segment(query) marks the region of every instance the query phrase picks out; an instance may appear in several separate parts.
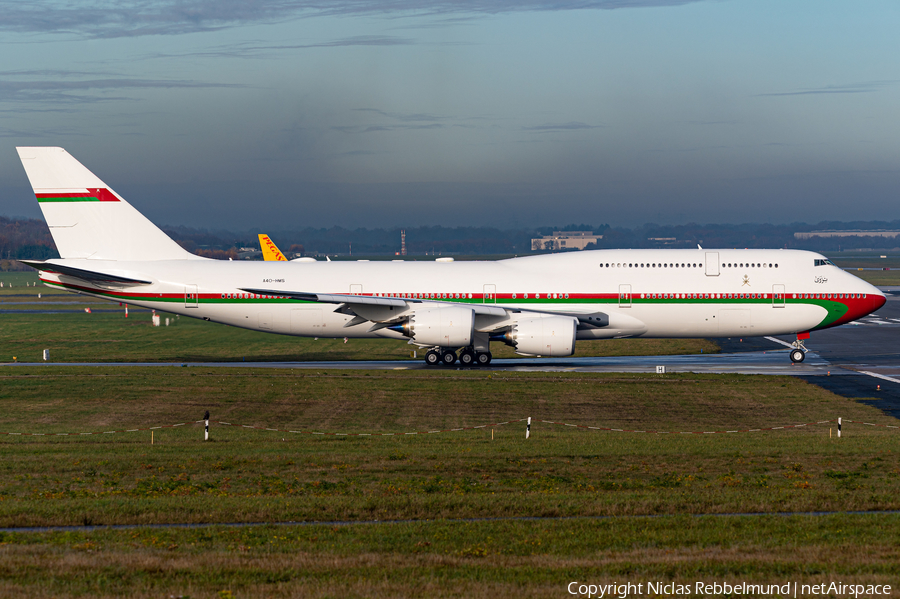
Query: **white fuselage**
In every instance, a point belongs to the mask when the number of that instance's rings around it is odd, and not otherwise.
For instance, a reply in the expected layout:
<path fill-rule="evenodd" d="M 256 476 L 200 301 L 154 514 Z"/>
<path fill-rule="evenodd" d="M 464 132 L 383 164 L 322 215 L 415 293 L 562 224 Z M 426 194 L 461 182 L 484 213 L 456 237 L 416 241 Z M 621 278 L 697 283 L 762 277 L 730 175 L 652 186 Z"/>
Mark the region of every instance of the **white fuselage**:
<path fill-rule="evenodd" d="M 383 337 L 406 339 L 400 332 L 386 328 L 370 331 L 371 321 L 345 327 L 355 316 L 341 311 L 339 303 L 306 302 L 276 296 L 279 291 L 413 299 L 438 306 L 489 305 L 506 308 L 510 323 L 521 313 L 563 314 L 580 318 L 577 339 L 632 337 L 760 336 L 797 333 L 839 324 L 868 314 L 885 303 L 880 290 L 826 262 L 818 253 L 792 250 L 647 250 L 583 251 L 491 261 L 426 262 L 422 261 L 364 261 L 268 262 L 189 260 L 138 261 L 56 260 L 47 262 L 149 281 L 149 286 L 99 286 L 52 272 L 41 271 L 43 282 L 115 301 L 256 330 L 283 334 L 323 337 Z M 476 330 L 492 330 L 504 324 L 494 316 L 490 323 L 476 321 Z M 246 289 L 271 290 L 273 294 L 247 293 Z"/>

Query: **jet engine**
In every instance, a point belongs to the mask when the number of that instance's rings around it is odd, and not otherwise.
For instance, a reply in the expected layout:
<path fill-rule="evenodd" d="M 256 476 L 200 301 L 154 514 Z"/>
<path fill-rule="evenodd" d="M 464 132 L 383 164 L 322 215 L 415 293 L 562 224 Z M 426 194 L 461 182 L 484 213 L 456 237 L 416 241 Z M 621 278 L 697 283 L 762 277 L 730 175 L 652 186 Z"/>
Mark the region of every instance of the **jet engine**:
<path fill-rule="evenodd" d="M 536 316 L 519 320 L 508 330 L 500 335 L 493 335 L 492 339 L 501 341 L 515 348 L 516 352 L 521 355 L 533 355 L 558 357 L 569 356 L 574 353 L 575 339 L 578 320 L 571 317 L 546 315 L 548 316 Z"/>
<path fill-rule="evenodd" d="M 415 343 L 424 346 L 435 346 L 451 348 L 458 347 L 466 347 L 472 343 L 474 324 L 474 311 L 469 308 L 450 306 L 448 307 L 419 308 L 404 323 L 390 328 L 399 332 L 413 339 Z"/>

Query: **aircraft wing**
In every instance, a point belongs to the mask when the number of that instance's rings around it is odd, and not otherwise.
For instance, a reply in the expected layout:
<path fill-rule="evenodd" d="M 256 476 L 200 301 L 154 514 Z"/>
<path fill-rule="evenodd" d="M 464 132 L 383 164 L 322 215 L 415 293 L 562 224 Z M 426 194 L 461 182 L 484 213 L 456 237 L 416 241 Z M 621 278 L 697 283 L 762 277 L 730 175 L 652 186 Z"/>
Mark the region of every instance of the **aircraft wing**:
<path fill-rule="evenodd" d="M 373 306 L 403 308 L 413 308 L 417 305 L 427 304 L 437 306 L 441 305 L 458 306 L 458 303 L 436 300 L 390 297 L 378 297 L 344 294 L 327 294 L 308 292 L 293 292 L 281 290 L 271 290 L 243 288 L 245 292 L 263 295 L 275 295 L 308 302 L 330 303 L 347 305 L 351 309 L 355 306 Z M 491 305 L 479 304 L 464 304 L 464 306 L 473 309 L 476 315 L 491 316 L 507 316 L 508 312 L 504 308 Z"/>
<path fill-rule="evenodd" d="M 406 307 L 409 300 L 394 298 L 377 297 L 336 294 L 324 294 L 308 292 L 296 292 L 280 290 L 271 290 L 243 288 L 240 290 L 250 293 L 264 295 L 273 295 L 291 298 L 300 301 L 328 303 L 350 303 L 381 306 Z"/>
<path fill-rule="evenodd" d="M 96 284 L 124 286 L 149 285 L 153 282 L 138 279 L 83 269 L 41 261 L 25 260 L 18 260 L 21 262 L 40 271 L 54 273 L 77 278 Z"/>

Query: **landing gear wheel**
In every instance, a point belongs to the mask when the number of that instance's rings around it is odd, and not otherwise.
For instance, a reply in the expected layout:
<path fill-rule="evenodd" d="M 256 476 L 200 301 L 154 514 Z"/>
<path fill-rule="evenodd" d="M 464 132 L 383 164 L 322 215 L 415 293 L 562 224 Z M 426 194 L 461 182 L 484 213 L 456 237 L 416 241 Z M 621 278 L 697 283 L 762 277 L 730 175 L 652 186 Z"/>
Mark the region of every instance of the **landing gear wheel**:
<path fill-rule="evenodd" d="M 492 359 L 492 354 L 489 352 L 482 353 L 477 353 L 475 357 L 476 364 L 480 366 L 486 366 L 490 364 Z"/>
<path fill-rule="evenodd" d="M 438 365 L 441 361 L 441 354 L 435 350 L 429 350 L 425 355 L 425 361 L 426 365 L 430 366 L 434 366 Z"/>
<path fill-rule="evenodd" d="M 446 351 L 441 355 L 441 359 L 442 363 L 446 366 L 452 366 L 456 362 L 457 358 L 455 352 L 451 351 Z"/>
<path fill-rule="evenodd" d="M 459 357 L 459 361 L 461 366 L 467 367 L 475 365 L 475 355 L 473 351 L 469 350 L 465 350 L 460 353 Z"/>
<path fill-rule="evenodd" d="M 793 363 L 802 363 L 805 358 L 805 353 L 800 349 L 793 349 L 790 353 L 790 358 Z"/>

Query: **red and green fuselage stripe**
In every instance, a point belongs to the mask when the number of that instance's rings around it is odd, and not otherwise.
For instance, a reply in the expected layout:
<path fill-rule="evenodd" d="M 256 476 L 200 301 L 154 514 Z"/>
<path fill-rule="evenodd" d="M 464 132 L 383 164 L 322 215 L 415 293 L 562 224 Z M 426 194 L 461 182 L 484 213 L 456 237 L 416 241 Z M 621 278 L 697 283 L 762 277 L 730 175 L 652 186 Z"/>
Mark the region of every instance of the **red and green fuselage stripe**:
<path fill-rule="evenodd" d="M 59 192 L 41 193 L 36 193 L 36 197 L 39 203 L 66 202 L 119 202 L 120 200 L 106 188 L 90 188 L 83 192 L 69 192 L 63 193 Z"/>
<path fill-rule="evenodd" d="M 471 294 L 472 298 L 417 298 L 449 303 L 468 304 L 499 303 L 506 306 L 526 306 L 538 308 L 545 306 L 560 306 L 586 304 L 606 304 L 618 306 L 620 301 L 619 294 L 569 294 L 569 298 L 513 298 L 511 294 L 494 294 L 486 299 L 484 294 Z M 826 310 L 826 315 L 813 330 L 834 326 L 856 319 L 869 312 L 870 300 L 865 298 L 818 299 L 785 297 L 784 305 L 816 305 Z M 54 287 L 85 292 L 113 301 L 131 302 L 185 303 L 185 293 L 140 293 L 105 290 L 41 279 L 45 283 Z M 755 305 L 772 305 L 773 298 L 765 298 L 643 298 L 633 296 L 627 304 L 633 306 L 656 305 L 713 305 L 737 307 Z M 271 296 L 254 296 L 248 293 L 200 293 L 188 300 L 203 305 L 219 305 L 250 304 L 263 305 L 308 303 L 283 297 Z M 405 299 L 404 295 L 378 294 L 382 297 Z M 370 298 L 375 294 L 359 294 Z"/>

